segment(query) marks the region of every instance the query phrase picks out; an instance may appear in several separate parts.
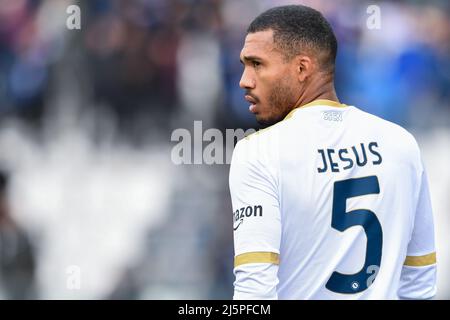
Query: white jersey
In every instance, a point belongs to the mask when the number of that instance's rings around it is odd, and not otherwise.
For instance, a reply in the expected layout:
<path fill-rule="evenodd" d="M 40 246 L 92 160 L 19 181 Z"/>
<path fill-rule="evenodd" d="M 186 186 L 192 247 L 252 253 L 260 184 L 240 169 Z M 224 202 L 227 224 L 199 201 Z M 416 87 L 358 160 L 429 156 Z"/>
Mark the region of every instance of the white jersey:
<path fill-rule="evenodd" d="M 284 120 L 239 141 L 234 150 L 229 179 L 233 210 L 235 258 L 234 299 L 395 299 L 401 298 L 426 299 L 436 294 L 436 261 L 433 220 L 427 181 L 418 146 L 412 135 L 399 126 L 353 107 L 326 100 L 317 100 L 292 111 Z"/>

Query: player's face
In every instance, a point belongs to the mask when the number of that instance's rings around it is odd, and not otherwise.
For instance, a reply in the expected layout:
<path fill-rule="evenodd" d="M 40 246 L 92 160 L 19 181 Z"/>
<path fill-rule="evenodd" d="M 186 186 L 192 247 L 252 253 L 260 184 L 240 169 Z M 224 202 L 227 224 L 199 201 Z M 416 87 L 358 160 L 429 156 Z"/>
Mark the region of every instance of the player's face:
<path fill-rule="evenodd" d="M 249 110 L 256 115 L 256 118 L 259 123 L 265 125 L 271 125 L 283 119 L 295 105 L 298 95 L 296 88 L 298 84 L 295 72 L 296 68 L 292 62 L 286 62 L 283 55 L 275 45 L 273 41 L 273 30 L 249 33 L 246 37 L 244 46 L 241 52 L 240 59 L 244 66 L 244 70 L 239 84 L 241 88 L 246 90 L 245 94 L 245 98 L 250 104 Z"/>

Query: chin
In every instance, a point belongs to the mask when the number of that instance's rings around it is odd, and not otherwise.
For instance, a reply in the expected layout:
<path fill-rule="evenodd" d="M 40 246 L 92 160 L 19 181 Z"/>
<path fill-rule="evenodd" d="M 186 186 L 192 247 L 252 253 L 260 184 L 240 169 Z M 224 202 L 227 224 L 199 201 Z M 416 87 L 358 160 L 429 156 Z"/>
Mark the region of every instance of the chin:
<path fill-rule="evenodd" d="M 260 126 L 261 125 L 263 127 L 267 127 L 275 124 L 282 120 L 284 118 L 265 117 L 260 115 L 256 115 L 256 120 Z"/>

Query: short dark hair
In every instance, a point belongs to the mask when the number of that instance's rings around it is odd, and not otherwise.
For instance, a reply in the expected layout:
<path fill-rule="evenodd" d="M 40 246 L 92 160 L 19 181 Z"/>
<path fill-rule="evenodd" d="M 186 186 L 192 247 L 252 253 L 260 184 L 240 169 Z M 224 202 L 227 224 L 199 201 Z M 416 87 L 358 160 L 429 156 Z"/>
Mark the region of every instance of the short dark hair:
<path fill-rule="evenodd" d="M 324 70 L 333 72 L 334 68 L 337 51 L 337 41 L 331 26 L 319 11 L 303 5 L 286 5 L 272 8 L 262 13 L 253 20 L 247 29 L 247 33 L 253 33 L 273 29 L 274 42 L 278 48 L 282 50 L 285 55 L 285 60 L 289 61 L 295 56 L 302 52 L 307 52 L 315 54 Z"/>

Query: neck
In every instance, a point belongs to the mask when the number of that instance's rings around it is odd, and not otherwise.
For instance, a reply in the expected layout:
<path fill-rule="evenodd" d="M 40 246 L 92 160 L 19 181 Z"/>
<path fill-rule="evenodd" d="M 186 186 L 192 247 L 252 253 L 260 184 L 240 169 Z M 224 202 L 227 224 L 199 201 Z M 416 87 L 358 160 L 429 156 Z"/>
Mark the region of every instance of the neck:
<path fill-rule="evenodd" d="M 301 92 L 299 97 L 296 103 L 292 109 L 298 108 L 311 102 L 320 99 L 324 99 L 339 102 L 335 90 L 333 81 L 333 77 L 331 75 L 329 76 L 312 79 L 305 85 L 305 89 Z"/>

